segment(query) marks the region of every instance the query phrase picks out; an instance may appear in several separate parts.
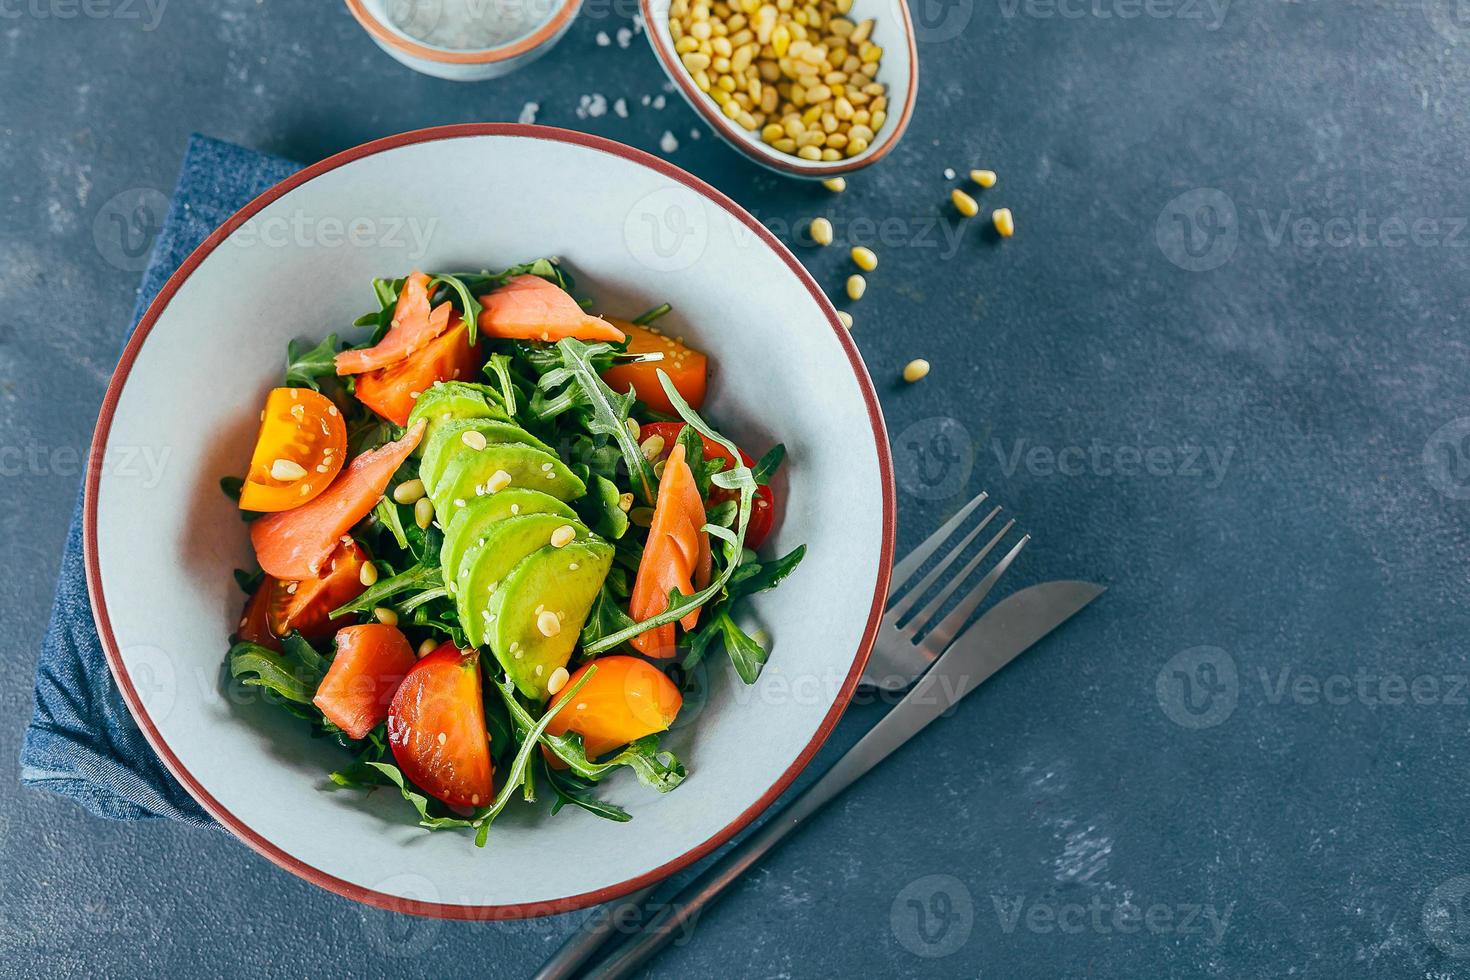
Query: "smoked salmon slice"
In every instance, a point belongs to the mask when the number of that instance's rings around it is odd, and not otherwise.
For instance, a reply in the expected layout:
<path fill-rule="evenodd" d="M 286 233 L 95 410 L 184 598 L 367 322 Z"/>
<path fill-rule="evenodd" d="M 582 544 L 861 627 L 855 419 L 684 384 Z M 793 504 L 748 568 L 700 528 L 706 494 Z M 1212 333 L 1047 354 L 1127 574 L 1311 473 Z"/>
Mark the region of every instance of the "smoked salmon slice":
<path fill-rule="evenodd" d="M 360 455 L 349 464 L 326 490 L 303 506 L 261 517 L 250 525 L 250 535 L 261 568 L 274 578 L 291 581 L 315 578 L 344 535 L 376 506 L 397 469 L 409 456 L 422 438 L 427 422 L 423 419 L 401 439 Z"/>
<path fill-rule="evenodd" d="M 707 533 L 701 530 L 706 521 L 704 506 L 682 444 L 676 444 L 666 461 L 648 537 L 629 602 L 629 615 L 639 623 L 666 611 L 670 590 L 676 588 L 684 595 L 692 594 L 700 580 L 708 584 L 711 554 Z M 671 658 L 676 652 L 676 625 L 671 623 L 641 633 L 629 640 L 636 650 L 648 657 Z M 687 632 L 696 626 L 700 610 L 695 608 L 677 623 Z"/>
<path fill-rule="evenodd" d="M 554 284 L 534 275 L 521 275 L 512 278 L 499 288 L 478 298 L 483 307 L 477 321 L 481 332 L 494 337 L 528 340 L 555 341 L 569 337 L 585 340 L 623 342 L 625 334 L 607 320 L 587 314 L 569 294 Z"/>
<path fill-rule="evenodd" d="M 396 303 L 391 327 L 378 344 L 371 348 L 347 350 L 336 355 L 335 364 L 338 375 L 355 375 L 378 369 L 405 359 L 431 342 L 449 328 L 452 306 L 447 301 L 430 310 L 429 287 L 431 279 L 426 273 L 414 272 L 408 276 L 400 292 Z"/>

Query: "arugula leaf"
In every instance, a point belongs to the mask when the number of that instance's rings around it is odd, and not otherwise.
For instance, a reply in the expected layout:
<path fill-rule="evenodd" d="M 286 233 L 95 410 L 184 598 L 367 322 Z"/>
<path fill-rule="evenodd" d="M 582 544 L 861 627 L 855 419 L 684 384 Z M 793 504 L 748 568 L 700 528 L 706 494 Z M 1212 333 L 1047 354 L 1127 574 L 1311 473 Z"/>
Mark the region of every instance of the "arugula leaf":
<path fill-rule="evenodd" d="M 234 569 L 233 574 L 239 588 L 248 595 L 253 594 L 264 577 L 263 571 L 250 572 L 240 569 Z"/>
<path fill-rule="evenodd" d="M 233 501 L 238 504 L 243 491 L 244 481 L 242 478 L 234 476 L 224 476 L 219 481 L 219 485 L 222 492 Z"/>
<path fill-rule="evenodd" d="M 778 443 L 765 453 L 756 463 L 752 470 L 753 478 L 758 485 L 767 485 L 785 458 L 786 452 L 784 444 Z"/>
<path fill-rule="evenodd" d="M 594 474 L 589 482 L 589 492 L 578 501 L 579 514 L 590 529 L 603 538 L 616 541 L 625 534 L 629 525 L 628 515 L 620 507 L 621 492 L 615 483 L 603 476 Z"/>
<path fill-rule="evenodd" d="M 593 795 L 594 785 L 553 769 L 543 761 L 542 770 L 557 797 L 552 806 L 552 815 L 558 813 L 564 806 L 575 805 L 597 816 L 617 822 L 626 822 L 632 819 L 630 814 L 620 806 L 598 799 Z"/>
<path fill-rule="evenodd" d="M 308 387 L 316 391 L 321 391 L 317 379 L 321 377 L 336 377 L 335 358 L 339 337 L 333 332 L 314 348 L 304 352 L 296 340 L 290 340 L 287 349 L 287 366 L 284 384 L 289 387 Z"/>
<path fill-rule="evenodd" d="M 475 826 L 475 821 L 458 817 L 433 815 L 430 811 L 430 798 L 413 790 L 399 768 L 391 763 L 372 761 L 364 764 L 380 773 L 399 789 L 402 797 L 413 805 L 419 816 L 419 825 L 428 829 L 435 830 L 454 828 L 466 828 Z"/>
<path fill-rule="evenodd" d="M 626 420 L 636 398 L 632 389 L 624 396 L 614 393 L 601 378 L 590 362 L 597 349 L 606 350 L 611 348 L 603 344 L 589 346 L 574 338 L 565 338 L 557 343 L 562 355 L 564 372 L 553 371 L 543 376 L 541 383 L 546 390 L 568 382 L 576 382 L 592 411 L 585 423 L 590 431 L 616 440 L 628 467 L 634 492 L 647 504 L 652 505 L 656 497 L 656 481 L 650 465 L 626 426 Z"/>
<path fill-rule="evenodd" d="M 393 537 L 401 550 L 408 550 L 409 545 L 401 515 L 396 504 L 390 499 L 390 495 L 385 495 L 377 504 L 373 513 L 380 526 L 386 528 Z"/>
<path fill-rule="evenodd" d="M 421 606 L 438 599 L 447 597 L 449 593 L 446 587 L 441 586 L 436 588 L 426 590 L 396 604 L 400 614 L 409 614 Z"/>
<path fill-rule="evenodd" d="M 446 286 L 458 296 L 461 304 L 461 313 L 467 329 L 468 344 L 474 345 L 477 337 L 478 318 L 483 306 L 471 295 L 471 291 L 462 278 L 453 274 L 437 274 L 430 281 L 428 291 L 432 294 L 436 287 L 441 285 Z"/>
<path fill-rule="evenodd" d="M 632 321 L 635 325 L 642 326 L 648 326 L 658 319 L 672 311 L 672 306 L 666 302 L 647 311 Z"/>
<path fill-rule="evenodd" d="M 503 353 L 497 353 L 491 355 L 484 369 L 488 376 L 493 376 L 498 382 L 500 395 L 506 411 L 513 420 L 517 413 L 517 392 L 510 373 L 510 356 Z"/>
<path fill-rule="evenodd" d="M 323 676 L 286 652 L 278 653 L 256 643 L 239 642 L 229 650 L 228 659 L 231 676 L 243 685 L 263 687 L 289 701 L 309 707 Z"/>
<path fill-rule="evenodd" d="M 770 590 L 780 584 L 796 567 L 804 557 L 807 547 L 803 544 L 794 549 L 786 555 L 772 561 L 763 563 L 745 562 L 730 578 L 728 589 L 731 600 Z"/>
<path fill-rule="evenodd" d="M 584 645 L 593 644 L 605 636 L 617 633 L 636 625 L 635 621 L 627 613 L 615 590 L 606 580 L 603 587 L 594 601 L 581 635 L 581 641 Z"/>
<path fill-rule="evenodd" d="M 357 599 L 332 611 L 329 617 L 334 619 L 347 614 L 368 612 L 390 597 L 412 590 L 434 589 L 443 586 L 441 569 L 436 565 L 417 565 L 387 579 L 383 579 L 363 592 Z"/>

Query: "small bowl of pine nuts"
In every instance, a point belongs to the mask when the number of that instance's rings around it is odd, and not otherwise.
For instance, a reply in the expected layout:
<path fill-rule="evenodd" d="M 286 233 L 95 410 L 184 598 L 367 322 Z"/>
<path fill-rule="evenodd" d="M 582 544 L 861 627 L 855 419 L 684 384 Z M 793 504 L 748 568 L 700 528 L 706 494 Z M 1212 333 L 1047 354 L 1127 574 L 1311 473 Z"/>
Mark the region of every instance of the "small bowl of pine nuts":
<path fill-rule="evenodd" d="M 781 174 L 823 180 L 864 168 L 886 155 L 902 136 L 912 111 L 917 80 L 917 60 L 912 23 L 905 0 L 639 0 L 651 46 L 674 85 L 721 138 L 754 161 Z"/>

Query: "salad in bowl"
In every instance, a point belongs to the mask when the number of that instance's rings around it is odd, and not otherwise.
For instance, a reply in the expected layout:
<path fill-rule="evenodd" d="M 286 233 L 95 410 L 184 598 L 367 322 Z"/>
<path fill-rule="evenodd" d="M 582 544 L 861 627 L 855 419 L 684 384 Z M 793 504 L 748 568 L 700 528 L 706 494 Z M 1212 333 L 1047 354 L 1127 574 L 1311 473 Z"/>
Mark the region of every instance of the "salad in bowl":
<path fill-rule="evenodd" d="M 226 659 L 230 676 L 302 719 L 301 733 L 341 743 L 341 766 L 322 777 L 341 788 L 400 793 L 424 828 L 465 830 L 484 846 L 494 819 L 516 800 L 551 799 L 553 813 L 570 805 L 617 822 L 630 819 L 627 810 L 600 797 L 598 783 L 623 768 L 659 794 L 676 789 L 690 773 L 659 741 L 679 717 L 693 667 L 724 652 L 741 681 L 754 684 L 769 654 L 771 638 L 743 630 L 732 613 L 749 596 L 774 588 L 799 565 L 804 546 L 778 557 L 760 553 L 779 511 L 771 481 L 786 452 L 780 443 L 750 457 L 704 416 L 709 359 L 656 325 L 667 304 L 629 321 L 588 312 L 566 270 L 554 259 L 540 259 L 499 272 L 411 274 L 372 282 L 376 304 L 347 333 L 288 347 L 285 375 L 267 397 L 247 471 L 221 483 L 238 501 L 259 568 L 235 571 L 247 598 Z"/>

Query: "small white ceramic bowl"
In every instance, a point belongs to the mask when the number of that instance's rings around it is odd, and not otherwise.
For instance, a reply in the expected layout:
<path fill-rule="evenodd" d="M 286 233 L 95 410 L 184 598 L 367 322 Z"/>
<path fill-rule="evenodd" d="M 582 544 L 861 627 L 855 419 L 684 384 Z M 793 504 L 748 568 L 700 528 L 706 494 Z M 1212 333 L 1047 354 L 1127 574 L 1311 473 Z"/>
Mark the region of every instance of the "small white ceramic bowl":
<path fill-rule="evenodd" d="M 890 152 L 905 132 L 913 111 L 917 83 L 918 63 L 914 29 L 906 0 L 855 0 L 847 17 L 858 22 L 871 17 L 877 22 L 871 39 L 885 49 L 876 79 L 887 86 L 888 118 L 872 144 L 862 153 L 836 161 L 810 161 L 775 149 L 760 139 L 759 133 L 746 130 L 721 112 L 718 104 L 697 87 L 675 51 L 675 43 L 668 27 L 670 0 L 639 0 L 647 37 L 661 66 L 686 101 L 725 142 L 762 166 L 785 175 L 811 179 L 825 179 L 853 172 L 874 164 Z"/>
<path fill-rule="evenodd" d="M 503 76 L 535 60 L 551 49 L 567 31 L 582 5 L 582 0 L 499 0 L 546 12 L 545 20 L 537 19 L 537 26 L 528 33 L 498 46 L 481 49 L 458 49 L 432 45 L 417 39 L 398 27 L 388 15 L 388 8 L 395 0 L 344 0 L 352 15 L 380 47 L 397 61 L 418 72 L 453 81 L 478 81 Z M 442 15 L 445 4 L 460 0 L 397 0 L 411 5 L 415 16 L 431 22 Z M 466 0 L 487 9 L 494 0 Z"/>
<path fill-rule="evenodd" d="M 857 683 L 884 606 L 895 525 L 892 474 L 881 412 L 856 347 L 817 284 L 768 230 L 724 195 L 665 161 L 598 137 L 535 126 L 482 124 L 423 130 L 370 143 L 315 164 L 256 199 L 207 239 L 162 288 L 128 344 L 104 401 L 89 465 L 84 526 L 89 587 L 98 629 L 116 680 L 139 725 L 170 770 L 221 823 L 271 860 L 334 892 L 388 908 L 459 918 L 502 918 L 554 913 L 614 899 L 681 869 L 731 838 L 788 787 L 831 731 Z M 547 254 L 561 256 L 599 310 L 630 315 L 668 301 L 674 310 L 661 325 L 709 353 L 714 368 L 704 412 L 753 453 L 783 441 L 789 453 L 776 487 L 783 502 L 768 554 L 807 544 L 807 557 L 780 589 L 755 597 L 749 613 L 772 640 L 771 658 L 757 684 L 743 686 L 723 656 L 708 661 L 702 698 L 690 698 L 667 741 L 691 772 L 676 791 L 660 797 L 623 772 L 604 784 L 605 796 L 633 814 L 630 823 L 611 823 L 581 811 L 514 805 L 497 822 L 483 851 L 463 833 L 423 831 L 395 792 L 332 791 L 325 776 L 348 757 L 277 706 L 231 698 L 221 667 L 244 600 L 230 572 L 254 564 L 246 526 L 217 483 L 247 462 L 262 399 L 280 380 L 286 342 L 342 330 L 374 303 L 369 279 L 408 271 L 499 267 Z"/>

